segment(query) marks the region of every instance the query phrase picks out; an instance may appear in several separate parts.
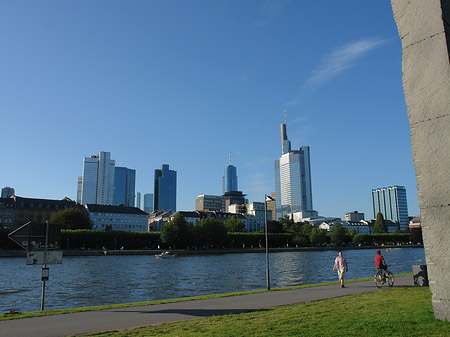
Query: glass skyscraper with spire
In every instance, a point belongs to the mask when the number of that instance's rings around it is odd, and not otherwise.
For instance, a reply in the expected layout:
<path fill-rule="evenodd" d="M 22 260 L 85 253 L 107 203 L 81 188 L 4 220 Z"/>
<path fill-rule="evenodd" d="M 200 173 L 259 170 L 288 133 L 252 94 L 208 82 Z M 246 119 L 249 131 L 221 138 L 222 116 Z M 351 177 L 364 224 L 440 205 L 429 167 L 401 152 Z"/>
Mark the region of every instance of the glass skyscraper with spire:
<path fill-rule="evenodd" d="M 229 165 L 225 167 L 224 171 L 223 182 L 223 195 L 227 192 L 231 192 L 238 191 L 238 184 L 237 171 L 236 167 L 231 164 L 231 153 L 230 151 L 229 160 Z"/>
<path fill-rule="evenodd" d="M 291 144 L 287 137 L 286 121 L 280 126 L 281 136 L 281 146 L 282 154 L 279 160 L 275 160 L 275 180 L 276 202 L 276 211 L 277 219 L 294 212 L 305 211 L 313 211 L 312 194 L 311 174 L 310 161 L 310 151 L 309 146 L 305 146 L 301 147 L 297 150 L 291 150 Z"/>

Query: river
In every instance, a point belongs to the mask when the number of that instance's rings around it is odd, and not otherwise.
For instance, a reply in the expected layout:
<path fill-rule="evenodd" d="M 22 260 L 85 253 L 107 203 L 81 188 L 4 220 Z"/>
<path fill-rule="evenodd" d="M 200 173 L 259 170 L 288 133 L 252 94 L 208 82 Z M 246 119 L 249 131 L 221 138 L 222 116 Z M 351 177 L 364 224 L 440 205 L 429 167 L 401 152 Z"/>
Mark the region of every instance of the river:
<path fill-rule="evenodd" d="M 65 308 L 145 301 L 261 289 L 266 287 L 265 253 L 237 253 L 235 254 L 191 255 L 175 257 L 167 259 L 157 259 L 151 255 L 96 256 L 80 257 L 64 257 L 62 265 L 50 265 L 50 278 L 46 283 L 45 302 L 45 309 Z M 331 268 L 338 251 L 296 251 L 269 253 L 271 288 L 335 281 L 337 277 Z M 0 313 L 13 309 L 23 312 L 40 310 L 41 294 L 41 266 L 27 266 L 24 258 L 6 258 L 0 258 L 1 281 L 0 292 Z M 412 271 L 411 265 L 425 264 L 424 248 L 394 248 L 382 252 L 394 274 Z M 373 260 L 376 250 L 368 249 L 360 250 L 345 250 L 344 254 L 349 264 L 349 271 L 346 275 L 346 280 L 373 276 L 374 271 Z"/>

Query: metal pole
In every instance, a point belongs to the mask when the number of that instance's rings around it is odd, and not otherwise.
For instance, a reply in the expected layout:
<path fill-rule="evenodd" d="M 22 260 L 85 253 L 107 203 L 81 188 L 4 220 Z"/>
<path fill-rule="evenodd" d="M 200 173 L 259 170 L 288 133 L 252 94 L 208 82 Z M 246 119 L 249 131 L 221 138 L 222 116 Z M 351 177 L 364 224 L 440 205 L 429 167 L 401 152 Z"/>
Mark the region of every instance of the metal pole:
<path fill-rule="evenodd" d="M 267 197 L 265 193 L 264 197 L 264 201 L 265 219 L 265 238 L 266 244 L 265 242 L 266 250 L 266 284 L 267 290 L 270 290 L 270 281 L 269 262 L 269 255 L 268 244 L 268 232 L 267 213 Z"/>
<path fill-rule="evenodd" d="M 42 268 L 42 273 L 41 273 L 42 280 L 42 284 L 41 303 L 41 311 L 45 310 L 44 309 L 45 291 L 45 286 L 46 282 L 44 277 L 42 277 L 43 276 L 43 272 L 47 267 L 47 259 L 48 243 L 48 239 L 49 225 L 47 220 L 46 222 L 46 228 L 44 254 L 44 265 Z"/>

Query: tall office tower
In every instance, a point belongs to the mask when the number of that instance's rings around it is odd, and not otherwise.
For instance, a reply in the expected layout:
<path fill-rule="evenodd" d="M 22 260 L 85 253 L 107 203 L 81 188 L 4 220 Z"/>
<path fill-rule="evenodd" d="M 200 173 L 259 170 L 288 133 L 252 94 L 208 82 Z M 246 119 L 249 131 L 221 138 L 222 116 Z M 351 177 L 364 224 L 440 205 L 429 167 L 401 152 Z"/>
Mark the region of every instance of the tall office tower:
<path fill-rule="evenodd" d="M 145 193 L 147 194 L 144 194 L 144 211 L 149 214 L 154 210 L 154 201 L 153 194 L 149 193 Z"/>
<path fill-rule="evenodd" d="M 115 165 L 115 161 L 111 160 L 111 156 L 110 152 L 101 152 L 97 155 L 94 155 L 90 157 L 85 157 L 83 161 L 83 172 L 81 186 L 81 204 L 89 204 L 110 205 L 113 203 L 114 183 Z"/>
<path fill-rule="evenodd" d="M 176 194 L 177 172 L 169 169 L 169 165 L 163 164 L 161 169 L 155 169 L 154 190 L 154 210 L 176 211 Z"/>
<path fill-rule="evenodd" d="M 9 198 L 11 196 L 15 195 L 15 191 L 14 188 L 12 188 L 7 186 L 3 188 L 2 187 L 1 198 Z"/>
<path fill-rule="evenodd" d="M 280 159 L 275 161 L 275 170 L 276 218 L 278 219 L 293 212 L 306 211 L 313 211 L 312 198 L 311 169 L 310 166 L 310 151 L 309 146 L 305 146 L 301 147 L 297 150 L 290 150 L 290 142 L 287 138 L 286 125 L 286 118 L 285 121 L 281 126 L 281 135 L 282 155 Z"/>
<path fill-rule="evenodd" d="M 135 197 L 135 188 L 136 174 L 136 170 L 123 167 L 115 167 L 114 184 L 113 205 L 115 206 L 122 205 L 130 207 L 134 207 Z"/>
<path fill-rule="evenodd" d="M 237 171 L 236 167 L 231 164 L 231 152 L 230 150 L 229 157 L 229 165 L 225 167 L 223 179 L 223 193 L 234 191 L 238 191 L 238 184 Z"/>
<path fill-rule="evenodd" d="M 82 196 L 82 186 L 83 178 L 82 176 L 78 176 L 77 193 L 77 203 L 81 204 Z"/>
<path fill-rule="evenodd" d="M 138 192 L 136 194 L 136 202 L 135 207 L 139 208 L 140 210 L 141 208 L 141 194 L 142 193 Z"/>
<path fill-rule="evenodd" d="M 408 212 L 406 190 L 404 186 L 391 186 L 376 189 L 372 189 L 373 214 L 375 219 L 378 212 L 382 213 L 385 220 L 391 220 L 398 223 L 400 230 L 407 230 L 409 225 Z"/>

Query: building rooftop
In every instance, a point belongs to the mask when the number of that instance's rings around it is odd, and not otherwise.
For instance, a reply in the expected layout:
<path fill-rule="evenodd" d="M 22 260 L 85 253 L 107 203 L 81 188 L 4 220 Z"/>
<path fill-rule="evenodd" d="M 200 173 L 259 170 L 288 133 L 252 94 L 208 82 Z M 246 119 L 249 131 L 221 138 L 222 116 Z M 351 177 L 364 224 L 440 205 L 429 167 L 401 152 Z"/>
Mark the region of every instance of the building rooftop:
<path fill-rule="evenodd" d="M 87 204 L 86 207 L 87 208 L 89 212 L 108 213 L 134 214 L 141 215 L 147 215 L 149 214 L 140 209 L 136 207 L 119 206 L 103 205 L 91 204 Z"/>

